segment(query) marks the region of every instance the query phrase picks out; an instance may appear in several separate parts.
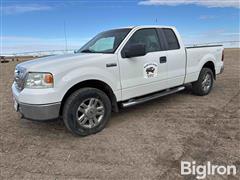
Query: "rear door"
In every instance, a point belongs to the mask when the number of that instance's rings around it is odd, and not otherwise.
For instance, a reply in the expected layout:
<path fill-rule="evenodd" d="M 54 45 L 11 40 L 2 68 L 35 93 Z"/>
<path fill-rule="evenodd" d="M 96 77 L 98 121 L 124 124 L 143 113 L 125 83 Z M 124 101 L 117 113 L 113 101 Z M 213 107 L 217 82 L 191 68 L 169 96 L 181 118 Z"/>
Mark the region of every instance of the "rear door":
<path fill-rule="evenodd" d="M 167 59 L 168 69 L 168 73 L 167 77 L 168 79 L 168 83 L 169 87 L 172 87 L 182 85 L 184 82 L 185 75 L 186 59 L 186 55 L 185 48 L 183 45 L 181 48 L 180 43 L 177 37 L 179 37 L 174 33 L 176 32 L 177 34 L 177 31 L 172 30 L 174 29 L 166 28 L 160 28 L 162 29 L 158 29 L 159 36 L 162 42 L 164 42 L 164 49 L 166 53 Z"/>
<path fill-rule="evenodd" d="M 168 84 L 167 83 L 167 70 L 168 70 L 166 61 L 167 57 L 166 51 L 162 51 L 162 47 L 159 41 L 159 37 L 157 31 L 157 29 L 153 28 L 147 28 L 141 29 L 135 31 L 134 33 L 127 42 L 123 48 L 131 44 L 136 44 L 140 43 L 145 45 L 146 49 L 146 55 L 137 57 L 129 58 L 123 58 L 119 52 L 118 56 L 120 67 L 120 72 L 122 91 L 122 101 L 130 98 L 139 96 L 147 94 L 161 90 L 167 88 Z"/>

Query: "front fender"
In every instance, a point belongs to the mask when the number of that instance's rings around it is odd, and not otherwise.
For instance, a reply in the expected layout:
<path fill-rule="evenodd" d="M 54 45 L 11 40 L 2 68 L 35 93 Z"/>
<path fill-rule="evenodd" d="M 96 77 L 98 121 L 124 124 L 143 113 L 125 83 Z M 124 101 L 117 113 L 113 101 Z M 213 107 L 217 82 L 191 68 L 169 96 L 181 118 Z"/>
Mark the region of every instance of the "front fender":
<path fill-rule="evenodd" d="M 60 81 L 61 83 L 58 88 L 60 93 L 61 98 L 63 98 L 66 93 L 70 88 L 79 83 L 84 81 L 91 80 L 98 80 L 103 82 L 107 84 L 113 91 L 117 99 L 120 99 L 121 94 L 120 93 L 120 88 L 119 73 L 117 73 L 117 68 L 114 70 L 108 70 L 96 67 L 81 67 L 83 68 L 73 70 L 69 72 L 62 77 Z"/>

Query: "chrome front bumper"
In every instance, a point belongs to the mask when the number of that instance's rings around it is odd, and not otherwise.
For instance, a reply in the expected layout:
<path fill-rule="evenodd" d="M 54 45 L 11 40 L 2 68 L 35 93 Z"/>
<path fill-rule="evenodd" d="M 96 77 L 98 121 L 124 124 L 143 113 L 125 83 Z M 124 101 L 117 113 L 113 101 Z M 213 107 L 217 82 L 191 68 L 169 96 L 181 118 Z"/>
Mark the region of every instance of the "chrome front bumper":
<path fill-rule="evenodd" d="M 59 116 L 61 104 L 61 102 L 47 103 L 41 102 L 41 97 L 44 95 L 40 94 L 24 94 L 24 99 L 22 96 L 21 98 L 21 93 L 23 93 L 23 91 L 19 91 L 15 86 L 15 84 L 13 84 L 12 87 L 12 91 L 14 103 L 14 109 L 20 113 L 23 117 L 23 118 L 31 120 L 37 120 L 41 121 L 42 120 L 46 120 L 57 119 Z M 36 103 L 37 99 L 39 102 L 39 104 Z M 32 105 L 31 103 L 30 99 L 31 101 L 32 99 Z M 27 102 L 26 100 L 27 98 Z"/>
<path fill-rule="evenodd" d="M 22 113 L 23 118 L 31 120 L 46 120 L 57 119 L 59 116 L 60 108 L 61 104 L 60 102 L 58 103 L 54 103 L 41 105 L 37 105 L 29 104 L 19 103 L 15 109 L 20 112 L 21 115 Z"/>

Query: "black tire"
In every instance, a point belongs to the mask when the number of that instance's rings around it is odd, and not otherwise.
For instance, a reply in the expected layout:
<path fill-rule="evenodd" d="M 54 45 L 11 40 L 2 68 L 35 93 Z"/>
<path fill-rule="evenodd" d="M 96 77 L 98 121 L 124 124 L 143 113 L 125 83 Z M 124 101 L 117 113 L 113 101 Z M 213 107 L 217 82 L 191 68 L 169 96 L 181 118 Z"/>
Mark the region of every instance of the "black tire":
<path fill-rule="evenodd" d="M 193 94 L 195 94 L 201 96 L 208 95 L 211 91 L 213 86 L 214 78 L 212 70 L 208 68 L 203 68 L 200 73 L 198 80 L 196 82 L 192 83 L 192 90 Z M 203 86 L 204 81 L 207 76 L 209 77 L 209 80 L 208 83 L 210 85 L 204 88 L 204 84 Z"/>
<path fill-rule="evenodd" d="M 98 89 L 94 88 L 83 88 L 76 91 L 69 96 L 64 105 L 63 112 L 63 119 L 64 123 L 68 130 L 72 132 L 74 134 L 81 136 L 86 136 L 92 134 L 94 134 L 102 130 L 106 125 L 111 115 L 111 103 L 108 97 L 105 93 Z M 84 125 L 80 125 L 80 121 L 78 121 L 78 116 L 80 105 L 89 99 L 92 99 L 91 98 L 99 100 L 104 108 L 104 109 L 101 120 L 96 126 L 90 128 L 90 127 L 86 128 Z M 92 123 L 94 119 L 91 119 Z M 89 121 L 89 126 L 90 126 L 90 119 Z M 90 104 L 90 100 L 89 100 L 89 104 Z"/>

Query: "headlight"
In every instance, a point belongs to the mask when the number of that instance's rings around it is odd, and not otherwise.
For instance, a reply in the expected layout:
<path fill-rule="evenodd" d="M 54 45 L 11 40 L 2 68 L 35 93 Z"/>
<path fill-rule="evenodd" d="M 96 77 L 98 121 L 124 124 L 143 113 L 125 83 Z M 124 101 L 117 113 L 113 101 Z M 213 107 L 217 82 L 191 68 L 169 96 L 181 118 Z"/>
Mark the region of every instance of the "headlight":
<path fill-rule="evenodd" d="M 27 79 L 25 84 L 25 88 L 37 89 L 46 88 L 52 88 L 53 86 L 54 81 L 53 76 L 51 73 L 43 73 L 31 72 L 29 73 L 28 74 Z"/>

